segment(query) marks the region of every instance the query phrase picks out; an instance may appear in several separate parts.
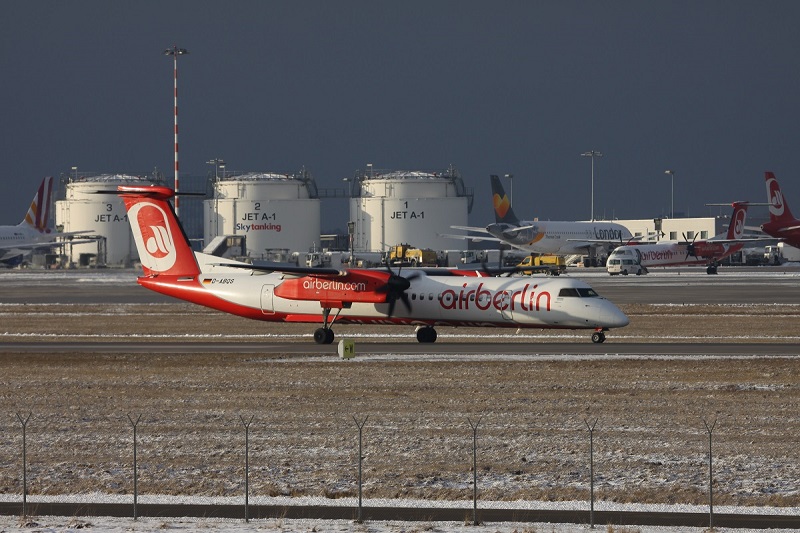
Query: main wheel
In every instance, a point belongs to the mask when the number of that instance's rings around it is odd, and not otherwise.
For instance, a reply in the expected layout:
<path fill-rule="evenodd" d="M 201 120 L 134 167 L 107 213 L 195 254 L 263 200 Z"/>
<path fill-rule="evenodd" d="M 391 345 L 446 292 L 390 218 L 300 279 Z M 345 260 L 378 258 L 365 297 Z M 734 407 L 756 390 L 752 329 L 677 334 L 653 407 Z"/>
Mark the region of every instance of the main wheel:
<path fill-rule="evenodd" d="M 433 327 L 427 326 L 420 328 L 417 332 L 417 338 L 418 342 L 423 343 L 434 343 L 437 338 L 437 332 Z"/>
<path fill-rule="evenodd" d="M 593 343 L 603 343 L 605 340 L 605 336 L 603 332 L 594 332 L 591 338 Z"/>
<path fill-rule="evenodd" d="M 627 276 L 628 274 L 628 273 L 627 269 L 626 269 L 622 271 L 622 275 Z"/>
<path fill-rule="evenodd" d="M 319 328 L 314 331 L 314 339 L 317 344 L 331 344 L 334 339 L 334 334 L 332 330 L 328 328 Z"/>

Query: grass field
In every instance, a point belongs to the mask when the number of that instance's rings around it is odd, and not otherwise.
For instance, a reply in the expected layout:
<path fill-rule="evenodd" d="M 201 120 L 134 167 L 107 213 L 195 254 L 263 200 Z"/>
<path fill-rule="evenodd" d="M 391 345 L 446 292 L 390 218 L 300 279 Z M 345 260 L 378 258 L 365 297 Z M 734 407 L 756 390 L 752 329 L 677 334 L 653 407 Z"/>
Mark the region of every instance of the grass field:
<path fill-rule="evenodd" d="M 503 358 L 504 338 L 495 355 L 447 361 L 423 358 L 340 361 L 330 346 L 302 359 L 281 354 L 0 354 L 0 493 L 21 493 L 22 427 L 16 415 L 32 415 L 27 427 L 28 484 L 30 494 L 132 493 L 132 429 L 127 415 L 141 418 L 138 429 L 139 492 L 149 494 L 224 496 L 244 493 L 244 421 L 254 417 L 250 429 L 250 494 L 350 496 L 357 491 L 357 420 L 364 421 L 364 496 L 470 500 L 472 493 L 472 421 L 478 424 L 478 481 L 481 499 L 586 500 L 589 489 L 589 433 L 585 423 L 597 420 L 594 436 L 595 488 L 599 498 L 621 502 L 706 503 L 708 482 L 708 435 L 704 422 L 717 422 L 713 435 L 715 503 L 739 505 L 799 505 L 800 358 L 623 358 L 585 360 L 572 356 L 546 360 Z M 199 343 L 223 331 L 229 340 L 267 334 L 294 335 L 306 343 L 313 326 L 256 323 L 179 303 L 150 305 L 3 305 L 3 340 L 166 338 Z M 622 307 L 632 320 L 629 327 L 609 333 L 608 352 L 614 342 L 696 340 L 730 342 L 749 341 L 795 343 L 799 308 L 792 306 L 653 306 L 637 304 Z M 336 334 L 372 332 L 381 341 L 390 332 L 398 342 L 413 342 L 411 328 L 340 326 Z M 555 333 L 568 341 L 589 342 L 586 332 Z M 551 332 L 532 332 L 522 337 L 528 342 Z"/>

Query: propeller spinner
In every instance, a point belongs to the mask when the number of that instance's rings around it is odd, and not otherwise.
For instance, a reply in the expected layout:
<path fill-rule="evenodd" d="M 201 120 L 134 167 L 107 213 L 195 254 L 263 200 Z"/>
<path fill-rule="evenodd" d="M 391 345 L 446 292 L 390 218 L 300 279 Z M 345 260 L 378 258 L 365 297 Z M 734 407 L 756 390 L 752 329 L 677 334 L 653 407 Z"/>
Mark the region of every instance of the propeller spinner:
<path fill-rule="evenodd" d="M 412 280 L 420 276 L 418 272 L 413 273 L 407 277 L 399 276 L 402 269 L 402 265 L 398 270 L 397 274 L 394 273 L 388 263 L 385 263 L 386 268 L 389 273 L 389 277 L 386 283 L 376 289 L 376 292 L 388 294 L 386 300 L 389 305 L 388 314 L 389 317 L 393 317 L 397 299 L 401 300 L 409 312 L 412 310 L 411 304 L 408 295 L 404 292 L 410 288 Z"/>

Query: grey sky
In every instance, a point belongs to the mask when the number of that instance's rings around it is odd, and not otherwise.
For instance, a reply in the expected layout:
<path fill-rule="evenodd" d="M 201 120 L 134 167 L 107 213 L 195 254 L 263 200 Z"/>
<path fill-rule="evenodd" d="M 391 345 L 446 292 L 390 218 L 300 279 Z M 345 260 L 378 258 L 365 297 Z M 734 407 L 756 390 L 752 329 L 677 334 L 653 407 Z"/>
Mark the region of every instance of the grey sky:
<path fill-rule="evenodd" d="M 236 170 L 295 171 L 305 164 L 322 187 L 337 187 L 358 168 L 443 169 L 453 163 L 477 194 L 471 224 L 491 222 L 489 173 L 514 173 L 514 206 L 521 216 L 557 219 L 587 219 L 590 211 L 590 161 L 578 154 L 595 148 L 605 154 L 595 167 L 595 214 L 608 217 L 647 218 L 670 213 L 670 181 L 664 170 L 675 169 L 675 210 L 699 217 L 710 213 L 703 203 L 765 199 L 763 171 L 775 171 L 790 204 L 800 213 L 799 159 L 791 146 L 798 138 L 800 3 L 792 1 L 600 1 L 205 1 L 69 2 L 16 0 L 4 3 L 4 28 L 0 35 L 0 65 L 3 75 L 1 224 L 19 222 L 42 176 L 64 174 L 75 164 L 82 170 L 148 172 L 156 167 L 172 175 L 172 61 L 161 53 L 174 44 L 191 52 L 179 60 L 181 174 L 206 174 L 208 158 L 220 157 Z M 322 229 L 343 228 L 348 214 L 327 208 Z"/>

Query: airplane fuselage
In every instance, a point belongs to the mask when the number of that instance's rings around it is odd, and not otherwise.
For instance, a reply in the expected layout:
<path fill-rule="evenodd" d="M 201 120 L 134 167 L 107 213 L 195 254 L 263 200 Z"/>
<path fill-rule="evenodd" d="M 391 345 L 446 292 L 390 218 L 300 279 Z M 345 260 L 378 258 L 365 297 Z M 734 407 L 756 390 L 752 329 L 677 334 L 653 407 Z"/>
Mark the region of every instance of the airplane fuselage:
<path fill-rule="evenodd" d="M 50 242 L 54 238 L 54 234 L 49 232 L 42 232 L 23 225 L 18 225 L 14 226 L 0 226 L 0 258 L 10 256 L 15 256 L 28 253 L 38 244 L 44 245 Z"/>
<path fill-rule="evenodd" d="M 609 262 L 615 259 L 632 259 L 637 263 L 646 268 L 654 267 L 708 264 L 725 258 L 744 247 L 744 243 L 716 243 L 712 241 L 700 241 L 693 244 L 681 242 L 663 242 L 656 244 L 634 245 L 627 245 L 616 248 L 608 257 Z"/>
<path fill-rule="evenodd" d="M 354 302 L 343 305 L 335 320 L 339 323 L 360 323 L 538 328 L 598 329 L 621 327 L 628 324 L 628 318 L 611 302 L 599 296 L 584 282 L 568 278 L 511 278 L 444 276 L 431 276 L 419 274 L 406 292 L 413 312 L 398 304 L 390 317 L 387 303 Z M 355 299 L 371 297 L 373 290 L 356 280 L 350 281 L 347 275 L 337 279 L 308 276 L 298 277 L 276 273 L 202 273 L 192 278 L 171 276 L 139 277 L 139 283 L 152 290 L 226 312 L 257 320 L 312 323 L 320 322 L 321 306 L 338 298 L 337 294 L 345 292 Z"/>
<path fill-rule="evenodd" d="M 510 224 L 498 223 L 491 224 L 486 227 L 486 231 L 495 237 L 508 243 L 517 248 L 536 253 L 565 255 L 585 253 L 592 246 L 601 246 L 608 243 L 629 241 L 632 237 L 630 231 L 622 225 L 610 222 L 528 221 L 522 221 L 518 227 Z"/>

